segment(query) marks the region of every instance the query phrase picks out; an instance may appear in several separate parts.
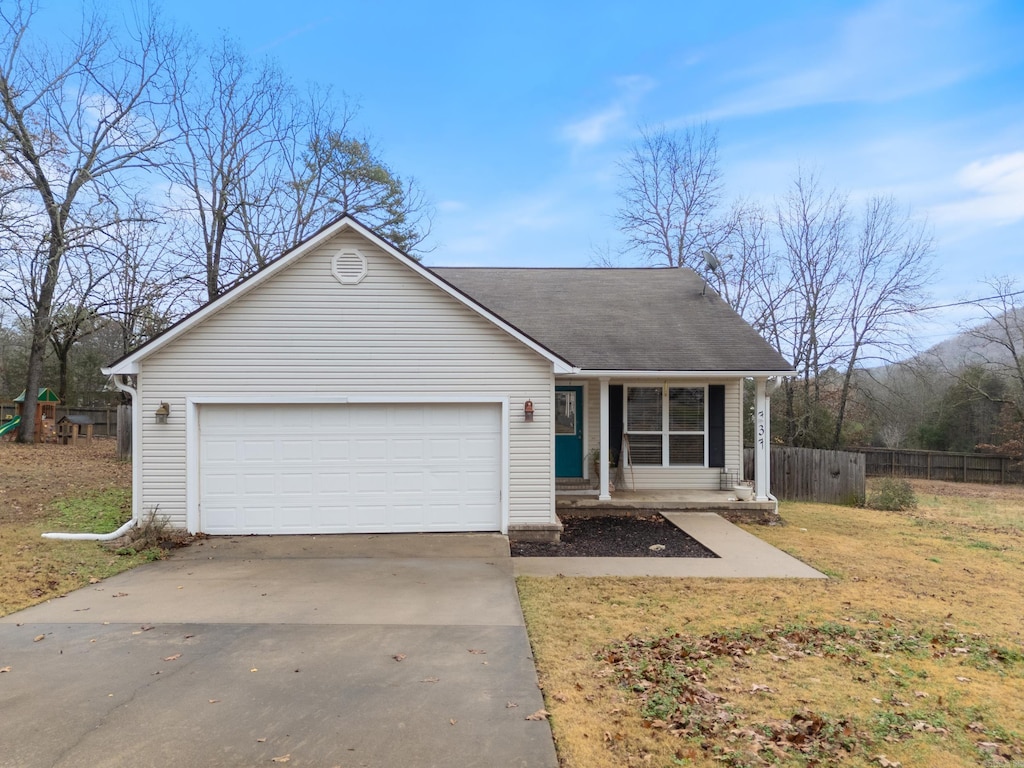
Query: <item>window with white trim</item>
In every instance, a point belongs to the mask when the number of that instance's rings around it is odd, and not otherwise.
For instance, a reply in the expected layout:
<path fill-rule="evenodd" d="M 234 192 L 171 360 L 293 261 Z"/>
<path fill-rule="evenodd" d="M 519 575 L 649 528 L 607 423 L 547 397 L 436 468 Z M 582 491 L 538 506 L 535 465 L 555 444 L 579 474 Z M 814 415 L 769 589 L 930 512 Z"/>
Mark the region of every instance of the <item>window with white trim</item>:
<path fill-rule="evenodd" d="M 706 466 L 707 438 L 706 387 L 628 386 L 626 390 L 626 431 L 628 435 L 630 462 L 636 466 Z"/>

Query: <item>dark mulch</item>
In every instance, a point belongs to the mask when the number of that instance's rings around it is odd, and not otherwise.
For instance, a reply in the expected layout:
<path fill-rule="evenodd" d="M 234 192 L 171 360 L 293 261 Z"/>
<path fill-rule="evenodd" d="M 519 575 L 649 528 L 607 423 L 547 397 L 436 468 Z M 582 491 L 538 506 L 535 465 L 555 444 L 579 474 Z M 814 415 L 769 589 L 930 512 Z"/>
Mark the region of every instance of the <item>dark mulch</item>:
<path fill-rule="evenodd" d="M 629 517 L 601 516 L 597 517 L 567 517 L 562 519 L 564 529 L 561 535 L 561 542 L 556 544 L 525 542 L 511 542 L 512 555 L 520 557 L 659 557 L 682 558 L 717 558 L 715 554 L 660 515 Z M 651 545 L 663 545 L 664 549 L 650 550 Z"/>

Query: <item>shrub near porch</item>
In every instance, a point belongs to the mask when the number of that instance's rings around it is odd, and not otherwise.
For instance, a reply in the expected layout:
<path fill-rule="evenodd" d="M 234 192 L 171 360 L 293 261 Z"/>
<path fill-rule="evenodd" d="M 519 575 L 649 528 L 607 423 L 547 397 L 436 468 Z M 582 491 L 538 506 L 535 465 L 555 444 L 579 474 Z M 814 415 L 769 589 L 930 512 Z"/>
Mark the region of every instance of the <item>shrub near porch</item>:
<path fill-rule="evenodd" d="M 1024 489 L 974 487 L 916 484 L 918 509 L 898 513 L 810 504 L 784 504 L 781 511 L 789 526 L 747 530 L 831 575 L 829 581 L 520 578 L 518 586 L 563 766 L 726 765 L 976 766 L 1024 763 L 1024 536 L 1021 529 Z"/>

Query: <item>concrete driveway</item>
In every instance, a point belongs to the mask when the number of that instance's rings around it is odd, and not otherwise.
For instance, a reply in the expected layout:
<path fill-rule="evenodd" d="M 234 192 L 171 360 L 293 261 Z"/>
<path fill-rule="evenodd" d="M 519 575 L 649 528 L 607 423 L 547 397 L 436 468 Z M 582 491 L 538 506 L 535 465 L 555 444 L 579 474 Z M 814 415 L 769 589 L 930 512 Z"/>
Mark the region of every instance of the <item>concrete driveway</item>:
<path fill-rule="evenodd" d="M 168 560 L 148 565 L 0 620 L 0 681 L 0 766 L 34 767 L 171 766 L 431 766 L 532 766 L 553 768 L 557 765 L 548 721 L 525 719 L 543 706 L 503 537 L 484 535 L 212 538 L 177 552 Z"/>

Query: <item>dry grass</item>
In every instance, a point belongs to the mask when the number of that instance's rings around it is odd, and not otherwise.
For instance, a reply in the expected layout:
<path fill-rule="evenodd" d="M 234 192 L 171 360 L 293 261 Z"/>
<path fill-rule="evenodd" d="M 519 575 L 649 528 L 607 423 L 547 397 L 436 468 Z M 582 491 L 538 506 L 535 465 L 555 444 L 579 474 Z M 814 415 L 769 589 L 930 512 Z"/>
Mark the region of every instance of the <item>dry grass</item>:
<path fill-rule="evenodd" d="M 912 513 L 895 513 L 811 504 L 784 504 L 781 511 L 789 526 L 747 530 L 831 575 L 828 581 L 520 578 L 520 593 L 562 765 L 571 768 L 646 765 L 822 765 L 950 766 L 1024 764 L 1024 533 L 1024 490 L 931 484 L 917 489 L 922 504 Z M 665 707 L 651 706 L 650 670 L 665 663 L 667 650 L 640 646 L 623 651 L 623 642 L 631 636 L 652 642 L 678 632 L 692 648 L 739 643 L 724 655 L 671 657 L 668 672 L 690 667 L 696 675 L 679 684 L 682 698 L 690 700 L 689 721 L 665 723 Z M 812 712 L 846 744 L 830 752 L 800 751 L 780 736 L 786 750 L 770 739 L 797 714 Z M 711 712 L 722 713 L 724 727 L 697 728 L 696 704 L 717 698 Z M 769 636 L 790 629 L 797 642 L 772 640 Z M 841 634 L 825 648 L 814 643 L 830 632 Z"/>
<path fill-rule="evenodd" d="M 91 446 L 28 445 L 0 442 L 0 616 L 69 592 L 86 584 L 92 579 L 101 579 L 132 567 L 149 558 L 144 554 L 118 554 L 95 542 L 43 540 L 40 535 L 60 523 L 54 502 L 102 499 L 110 498 L 117 505 L 131 486 L 131 465 L 115 460 L 113 440 L 95 440 Z"/>

